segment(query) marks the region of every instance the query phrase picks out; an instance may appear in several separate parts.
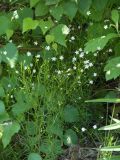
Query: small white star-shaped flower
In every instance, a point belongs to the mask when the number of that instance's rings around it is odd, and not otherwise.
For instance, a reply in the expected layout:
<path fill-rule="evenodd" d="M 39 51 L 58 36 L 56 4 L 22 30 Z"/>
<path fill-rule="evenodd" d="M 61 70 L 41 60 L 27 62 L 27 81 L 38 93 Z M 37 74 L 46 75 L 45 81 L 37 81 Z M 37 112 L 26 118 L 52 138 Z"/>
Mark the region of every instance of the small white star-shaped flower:
<path fill-rule="evenodd" d="M 104 25 L 104 29 L 108 29 L 108 25 Z"/>
<path fill-rule="evenodd" d="M 89 12 L 88 10 L 86 14 L 89 16 L 91 14 L 90 10 Z"/>
<path fill-rule="evenodd" d="M 31 52 L 28 51 L 27 54 L 28 57 L 31 56 Z"/>

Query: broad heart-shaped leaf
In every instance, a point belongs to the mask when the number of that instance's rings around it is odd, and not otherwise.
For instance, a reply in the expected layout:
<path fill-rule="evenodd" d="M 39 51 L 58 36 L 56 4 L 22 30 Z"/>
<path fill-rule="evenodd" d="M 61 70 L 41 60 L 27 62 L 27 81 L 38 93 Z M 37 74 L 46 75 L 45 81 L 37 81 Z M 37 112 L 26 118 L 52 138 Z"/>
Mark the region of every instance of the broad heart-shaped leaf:
<path fill-rule="evenodd" d="M 40 0 L 30 0 L 30 6 L 31 8 L 35 6 L 39 1 Z"/>
<path fill-rule="evenodd" d="M 0 100 L 0 114 L 6 113 L 5 112 L 5 106 L 3 102 L 3 101 Z"/>
<path fill-rule="evenodd" d="M 64 1 L 62 5 L 64 10 L 64 14 L 68 16 L 71 21 L 75 16 L 78 8 L 77 7 L 76 3 L 71 1 Z"/>
<path fill-rule="evenodd" d="M 64 12 L 63 7 L 62 5 L 59 5 L 51 7 L 50 12 L 50 13 L 55 19 L 59 21 L 61 18 Z"/>
<path fill-rule="evenodd" d="M 116 98 L 100 98 L 102 99 L 98 99 L 88 100 L 84 102 L 88 102 L 99 103 L 97 102 L 104 103 L 120 103 L 120 99 Z"/>
<path fill-rule="evenodd" d="M 49 10 L 47 4 L 46 6 L 44 0 L 40 0 L 40 1 L 35 8 L 35 15 L 38 16 L 43 16 L 47 14 Z"/>
<path fill-rule="evenodd" d="M 54 24 L 52 20 L 50 19 L 46 21 L 42 20 L 39 21 L 39 25 L 44 35 L 50 28 L 51 28 L 55 25 Z"/>
<path fill-rule="evenodd" d="M 3 87 L 1 85 L 0 87 L 0 97 L 5 97 L 5 92 Z"/>
<path fill-rule="evenodd" d="M 78 0 L 78 6 L 79 12 L 85 15 L 86 15 L 87 11 L 89 11 L 90 8 L 92 3 L 92 0 Z"/>
<path fill-rule="evenodd" d="M 5 34 L 8 29 L 10 29 L 10 21 L 7 17 L 3 16 L 0 16 L 0 35 Z"/>
<path fill-rule="evenodd" d="M 77 109 L 78 108 L 76 108 L 73 106 L 67 105 L 64 109 L 63 113 L 63 117 L 66 123 L 67 122 L 72 123 L 73 122 L 77 122 L 79 119 L 79 113 Z"/>
<path fill-rule="evenodd" d="M 20 125 L 16 122 L 13 122 L 13 123 L 5 126 L 3 132 L 2 141 L 4 148 L 10 143 L 12 137 L 16 132 L 17 134 L 20 129 Z"/>
<path fill-rule="evenodd" d="M 23 21 L 23 33 L 27 31 L 36 29 L 39 23 L 39 21 L 35 20 L 34 20 L 31 18 L 25 18 Z"/>
<path fill-rule="evenodd" d="M 14 67 L 18 57 L 18 51 L 16 46 L 14 45 L 16 44 L 11 43 L 7 43 L 9 44 L 5 44 L 7 45 L 3 48 L 2 53 L 2 60 L 10 65 L 11 69 L 12 68 Z"/>
<path fill-rule="evenodd" d="M 116 78 L 120 76 L 120 57 L 117 57 L 113 58 L 109 60 L 108 61 L 104 69 L 105 72 L 106 70 L 106 80 L 116 79 Z"/>
<path fill-rule="evenodd" d="M 85 45 L 85 52 L 94 52 L 98 50 L 102 50 L 108 42 L 110 39 L 118 37 L 118 35 L 114 33 L 111 33 L 105 36 L 99 37 L 88 41 Z"/>
<path fill-rule="evenodd" d="M 93 2 L 92 6 L 93 6 L 95 10 L 100 11 L 102 11 L 106 6 L 109 0 L 93 0 Z"/>
<path fill-rule="evenodd" d="M 103 147 L 98 150 L 107 152 L 109 151 L 112 152 L 118 151 L 116 152 L 120 151 L 120 145 L 118 146 L 113 146 Z M 113 160 L 120 160 L 118 159 L 112 159 Z M 120 159 L 120 156 L 119 157 Z M 118 157 L 117 156 L 117 158 L 118 158 Z M 110 159 L 110 160 L 111 160 L 111 159 Z"/>
<path fill-rule="evenodd" d="M 28 160 L 42 160 L 42 157 L 37 153 L 30 153 L 28 157 Z"/>
<path fill-rule="evenodd" d="M 117 24 L 118 24 L 119 18 L 119 12 L 116 10 L 112 10 L 111 15 L 111 17 L 114 23 Z"/>
<path fill-rule="evenodd" d="M 118 123 L 117 123 L 109 125 L 99 128 L 99 130 L 113 130 L 120 129 L 120 122 Z"/>
<path fill-rule="evenodd" d="M 50 34 L 53 35 L 55 39 L 53 40 L 56 42 L 61 45 L 65 46 L 66 48 L 66 44 L 65 40 L 66 36 L 63 32 L 63 29 L 65 25 L 64 24 L 60 24 L 58 25 L 51 30 Z"/>
<path fill-rule="evenodd" d="M 46 37 L 45 38 L 47 43 L 49 44 L 53 42 L 54 42 L 54 36 L 52 35 L 46 35 Z"/>
<path fill-rule="evenodd" d="M 78 138 L 76 134 L 76 132 L 71 129 L 67 129 L 69 130 L 66 130 L 64 137 L 64 144 L 68 146 L 70 146 L 74 145 L 78 143 Z"/>

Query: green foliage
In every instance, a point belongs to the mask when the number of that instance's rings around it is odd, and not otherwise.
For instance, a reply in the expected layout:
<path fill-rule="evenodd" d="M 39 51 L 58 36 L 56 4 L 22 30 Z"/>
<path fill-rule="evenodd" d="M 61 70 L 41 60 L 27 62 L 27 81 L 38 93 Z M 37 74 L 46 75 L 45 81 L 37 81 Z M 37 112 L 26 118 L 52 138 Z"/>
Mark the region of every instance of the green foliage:
<path fill-rule="evenodd" d="M 3 141 L 4 148 L 9 144 L 12 137 L 16 132 L 17 134 L 20 129 L 20 125 L 16 122 L 14 122 L 11 124 L 7 123 L 9 124 L 5 126 L 3 130 L 2 143 Z"/>
<path fill-rule="evenodd" d="M 102 36 L 98 38 L 93 39 L 89 41 L 85 44 L 85 52 L 94 52 L 98 50 L 102 50 L 106 45 L 109 41 L 110 39 L 118 37 L 118 35 L 114 33 L 111 33 L 105 36 Z"/>
<path fill-rule="evenodd" d="M 76 134 L 72 129 L 67 129 L 69 130 L 66 130 L 64 137 L 64 141 L 65 145 L 70 146 L 74 145 L 78 143 L 78 138 Z"/>
<path fill-rule="evenodd" d="M 42 160 L 41 156 L 39 154 L 35 153 L 31 153 L 30 155 L 29 153 L 28 160 Z"/>
<path fill-rule="evenodd" d="M 114 58 L 113 58 L 109 60 L 108 61 L 104 69 L 105 72 L 106 70 L 106 80 L 116 79 L 120 74 L 119 66 L 120 58 L 120 57 L 116 57 Z"/>
<path fill-rule="evenodd" d="M 70 122 L 68 123 L 77 122 L 79 119 L 79 114 L 77 108 L 73 107 L 75 106 L 69 106 L 69 105 L 65 107 L 64 112 L 64 118 L 65 122 Z"/>
<path fill-rule="evenodd" d="M 36 20 L 32 20 L 32 18 L 25 18 L 23 21 L 23 33 L 27 31 L 36 29 L 37 25 L 38 27 L 39 22 Z"/>
<path fill-rule="evenodd" d="M 120 102 L 119 96 L 119 86 L 117 86 L 117 93 L 112 96 L 105 97 L 87 101 L 88 103 L 84 103 L 85 99 L 91 99 L 91 97 L 97 97 L 98 93 L 106 94 L 100 91 L 103 90 L 103 86 L 109 90 L 112 85 L 106 82 L 104 76 L 104 70 L 106 73 L 106 80 L 118 79 L 120 75 L 119 66 L 120 57 L 119 39 L 120 35 L 119 26 L 119 0 L 44 0 L 31 0 L 27 1 L 19 0 L 13 1 L 1 1 L 0 8 L 0 78 L 0 137 L 4 147 L 4 151 L 0 146 L 1 159 L 11 159 L 18 160 L 22 159 L 35 160 L 57 160 L 61 154 L 63 154 L 64 148 L 73 148 L 80 143 L 84 146 L 84 137 L 87 136 L 88 140 L 92 145 L 91 136 L 96 144 L 96 138 L 100 140 L 104 138 L 95 137 L 94 132 L 94 122 L 101 125 L 100 113 L 105 114 L 105 109 L 95 112 L 90 103 L 91 102 L 98 103 L 96 102 L 110 103 L 115 104 Z M 119 122 L 116 118 L 111 120 L 116 122 L 101 128 L 99 130 L 114 130 L 119 128 Z M 107 148 L 107 152 L 119 149 L 119 146 L 115 148 Z M 118 82 L 116 80 L 115 87 Z M 93 54 L 88 53 L 93 51 Z"/>

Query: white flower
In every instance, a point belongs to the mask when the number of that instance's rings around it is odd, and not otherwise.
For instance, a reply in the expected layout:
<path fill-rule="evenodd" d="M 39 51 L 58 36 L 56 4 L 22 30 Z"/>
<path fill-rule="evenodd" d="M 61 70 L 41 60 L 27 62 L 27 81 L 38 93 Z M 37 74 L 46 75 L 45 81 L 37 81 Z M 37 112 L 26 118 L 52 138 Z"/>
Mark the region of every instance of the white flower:
<path fill-rule="evenodd" d="M 79 56 L 81 58 L 85 57 L 84 56 L 84 52 L 81 52 Z"/>
<path fill-rule="evenodd" d="M 63 28 L 62 27 L 62 32 L 64 35 L 68 35 L 70 31 L 70 30 L 65 24 Z"/>
<path fill-rule="evenodd" d="M 96 77 L 97 75 L 97 73 L 93 73 L 93 76 Z"/>
<path fill-rule="evenodd" d="M 116 67 L 120 68 L 120 64 L 119 62 L 116 66 Z"/>
<path fill-rule="evenodd" d="M 88 10 L 86 14 L 89 16 L 91 14 L 90 10 L 89 12 Z"/>
<path fill-rule="evenodd" d="M 73 37 L 72 35 L 71 40 L 74 41 L 75 39 L 74 35 Z"/>
<path fill-rule="evenodd" d="M 8 88 L 11 88 L 11 84 L 8 84 Z"/>
<path fill-rule="evenodd" d="M 16 19 L 20 18 L 19 17 L 18 12 L 17 14 L 17 10 L 13 12 L 13 16 L 12 16 L 11 20 Z"/>
<path fill-rule="evenodd" d="M 77 56 L 79 53 L 79 51 L 76 50 L 75 53 Z"/>
<path fill-rule="evenodd" d="M 110 75 L 111 71 L 109 70 L 105 73 L 108 75 Z"/>
<path fill-rule="evenodd" d="M 9 96 L 12 98 L 13 98 L 13 95 Z"/>
<path fill-rule="evenodd" d="M 30 63 L 30 67 L 33 67 L 33 63 Z"/>
<path fill-rule="evenodd" d="M 7 55 L 7 51 L 4 51 L 3 54 L 6 55 Z"/>
<path fill-rule="evenodd" d="M 97 125 L 95 125 L 94 124 L 93 129 L 97 129 Z"/>
<path fill-rule="evenodd" d="M 83 132 L 87 131 L 86 130 L 86 128 L 82 127 L 81 130 Z"/>
<path fill-rule="evenodd" d="M 107 29 L 108 27 L 108 25 L 104 25 L 104 29 Z"/>
<path fill-rule="evenodd" d="M 46 46 L 45 49 L 45 50 L 49 51 L 50 50 L 50 46 Z"/>
<path fill-rule="evenodd" d="M 89 67 L 89 65 L 87 63 L 85 66 L 85 69 L 88 69 Z"/>
<path fill-rule="evenodd" d="M 61 60 L 65 59 L 64 58 L 62 55 L 58 58 Z"/>
<path fill-rule="evenodd" d="M 82 48 L 79 48 L 79 51 L 82 52 Z"/>
<path fill-rule="evenodd" d="M 52 57 L 51 59 L 52 61 L 56 61 L 58 59 L 56 57 Z"/>
<path fill-rule="evenodd" d="M 35 56 L 37 57 L 35 58 L 40 58 L 40 54 L 39 54 Z"/>
<path fill-rule="evenodd" d="M 92 61 L 90 64 L 89 62 L 89 66 L 92 67 L 93 65 Z"/>
<path fill-rule="evenodd" d="M 101 47 L 99 46 L 98 45 L 97 50 L 101 50 Z"/>
<path fill-rule="evenodd" d="M 78 68 L 75 66 L 72 68 L 75 70 Z"/>
<path fill-rule="evenodd" d="M 59 74 L 61 74 L 61 71 L 59 70 L 56 72 Z"/>
<path fill-rule="evenodd" d="M 81 69 L 81 73 L 83 73 L 83 71 L 85 70 Z"/>
<path fill-rule="evenodd" d="M 89 84 L 93 84 L 93 80 L 91 80 L 90 79 Z"/>
<path fill-rule="evenodd" d="M 111 47 L 108 51 L 111 52 L 112 52 L 112 51 Z"/>
<path fill-rule="evenodd" d="M 36 41 L 35 40 L 34 45 L 38 45 L 38 42 Z"/>
<path fill-rule="evenodd" d="M 85 60 L 84 63 L 84 64 L 88 64 L 89 62 L 89 60 Z"/>
<path fill-rule="evenodd" d="M 17 70 L 14 72 L 17 74 L 20 72 Z"/>
<path fill-rule="evenodd" d="M 36 69 L 33 69 L 33 73 L 36 73 Z"/>
<path fill-rule="evenodd" d="M 27 70 L 27 66 L 24 66 L 24 70 Z"/>
<path fill-rule="evenodd" d="M 27 54 L 28 57 L 31 56 L 31 52 L 28 51 Z"/>
<path fill-rule="evenodd" d="M 72 58 L 72 62 L 74 62 L 78 59 L 75 57 L 74 57 Z"/>
<path fill-rule="evenodd" d="M 78 26 L 78 29 L 82 28 L 80 27 L 82 26 Z"/>
<path fill-rule="evenodd" d="M 94 53 L 95 58 L 97 55 L 97 53 Z"/>

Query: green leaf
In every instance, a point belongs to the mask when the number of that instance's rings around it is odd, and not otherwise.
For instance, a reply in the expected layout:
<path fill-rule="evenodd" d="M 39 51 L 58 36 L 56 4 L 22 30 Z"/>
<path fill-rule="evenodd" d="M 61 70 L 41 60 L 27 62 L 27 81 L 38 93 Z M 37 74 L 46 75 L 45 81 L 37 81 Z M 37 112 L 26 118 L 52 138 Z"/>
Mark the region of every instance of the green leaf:
<path fill-rule="evenodd" d="M 109 60 L 108 61 L 104 69 L 105 72 L 106 70 L 106 80 L 116 79 L 116 78 L 120 76 L 120 57 L 117 57 L 113 58 Z"/>
<path fill-rule="evenodd" d="M 78 0 L 78 4 L 79 12 L 85 15 L 86 15 L 87 11 L 89 11 L 90 8 L 92 3 L 92 0 Z"/>
<path fill-rule="evenodd" d="M 109 125 L 99 128 L 99 130 L 113 130 L 120 129 L 120 123 L 117 123 Z"/>
<path fill-rule="evenodd" d="M 3 136 L 2 137 L 2 141 L 4 148 L 10 143 L 12 137 L 16 132 L 17 134 L 20 129 L 20 125 L 16 122 L 13 122 L 13 123 L 4 127 Z"/>
<path fill-rule="evenodd" d="M 77 108 L 73 107 L 74 106 L 67 105 L 64 110 L 63 113 L 63 117 L 66 123 L 67 122 L 72 123 L 73 122 L 77 122 L 79 119 L 79 114 Z"/>
<path fill-rule="evenodd" d="M 98 150 L 107 152 L 109 151 L 111 152 L 115 151 L 113 152 L 118 151 L 116 152 L 120 151 L 120 145 L 118 146 L 110 146 L 101 148 Z M 110 158 L 110 160 L 111 160 L 111 159 Z M 115 160 L 115 159 L 114 158 L 114 160 Z"/>
<path fill-rule="evenodd" d="M 67 129 L 69 130 L 66 130 L 64 137 L 64 144 L 68 146 L 70 146 L 74 145 L 78 143 L 78 138 L 76 134 L 76 132 L 75 132 L 71 129 Z"/>
<path fill-rule="evenodd" d="M 61 18 L 64 12 L 63 7 L 62 5 L 57 5 L 59 6 L 54 6 L 50 9 L 50 13 L 55 19 L 59 21 Z"/>
<path fill-rule="evenodd" d="M 31 8 L 35 6 L 39 1 L 40 0 L 30 0 L 30 6 Z"/>
<path fill-rule="evenodd" d="M 54 42 L 54 36 L 52 35 L 46 35 L 46 37 L 45 38 L 47 43 L 49 44 L 53 42 Z"/>
<path fill-rule="evenodd" d="M 93 5 L 94 9 L 98 11 L 102 11 L 106 6 L 108 2 L 108 0 L 93 0 Z"/>
<path fill-rule="evenodd" d="M 117 24 L 118 24 L 119 18 L 119 12 L 116 10 L 112 10 L 112 11 L 111 15 L 112 13 L 111 17 L 114 23 Z"/>
<path fill-rule="evenodd" d="M 70 2 L 65 1 L 62 5 L 64 10 L 64 14 L 69 17 L 70 20 L 72 21 L 72 20 L 75 16 L 78 8 L 77 7 L 76 3 L 72 2 L 68 1 Z"/>
<path fill-rule="evenodd" d="M 102 103 L 100 102 L 107 103 L 120 103 L 120 99 L 116 98 L 100 98 L 102 99 L 98 99 L 88 100 L 84 102 L 95 102 L 95 103 L 99 102 Z"/>
<path fill-rule="evenodd" d="M 8 18 L 4 16 L 0 16 L 0 35 L 5 34 L 8 29 L 10 29 L 10 22 Z"/>
<path fill-rule="evenodd" d="M 49 10 L 47 5 L 44 4 L 46 3 L 42 0 L 40 0 L 40 1 L 37 5 L 35 9 L 35 15 L 38 16 L 45 16 L 48 12 Z"/>
<path fill-rule="evenodd" d="M 52 20 L 50 19 L 46 21 L 42 20 L 40 20 L 39 25 L 44 35 L 50 28 L 51 28 L 55 25 L 54 24 Z"/>
<path fill-rule="evenodd" d="M 5 97 L 5 92 L 3 87 L 1 85 L 0 87 L 0 97 Z"/>
<path fill-rule="evenodd" d="M 66 36 L 63 32 L 63 28 L 66 26 L 62 24 L 60 24 L 58 25 L 51 30 L 50 34 L 54 36 L 55 40 L 56 43 L 57 41 L 57 43 L 66 47 L 66 44 L 65 40 Z"/>
<path fill-rule="evenodd" d="M 3 101 L 0 100 L 0 114 L 6 113 L 5 112 L 5 106 L 3 102 Z"/>
<path fill-rule="evenodd" d="M 110 39 L 118 37 L 118 35 L 114 33 L 111 33 L 105 36 L 99 37 L 88 41 L 85 45 L 85 52 L 94 52 L 98 50 L 102 50 L 106 45 Z"/>
<path fill-rule="evenodd" d="M 28 157 L 28 160 L 42 160 L 41 156 L 37 153 L 30 153 Z"/>
<path fill-rule="evenodd" d="M 14 32 L 12 31 L 14 30 L 8 29 L 6 32 L 7 37 L 8 41 L 12 36 Z"/>
<path fill-rule="evenodd" d="M 27 31 L 36 29 L 39 23 L 39 21 L 35 20 L 34 20 L 31 18 L 25 18 L 23 21 L 23 33 Z"/>

